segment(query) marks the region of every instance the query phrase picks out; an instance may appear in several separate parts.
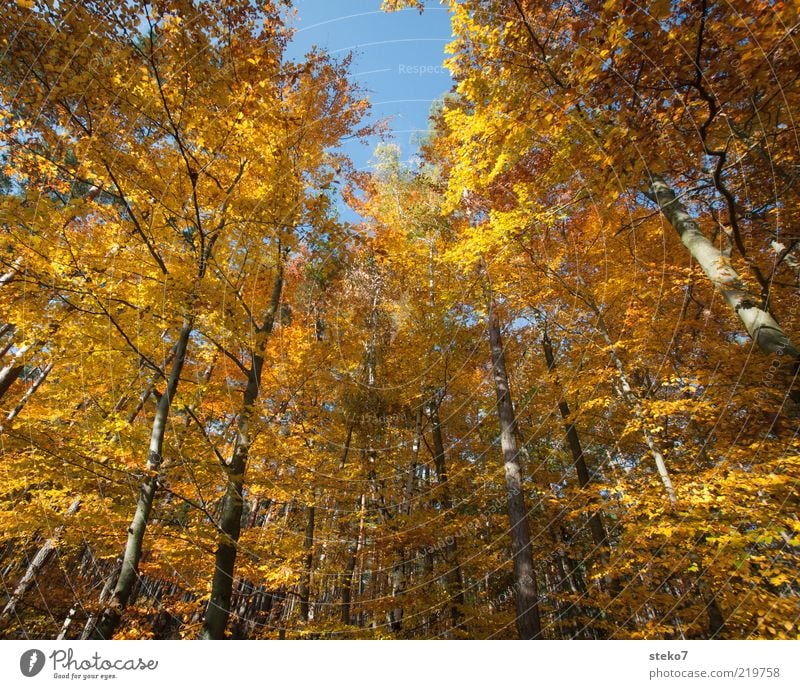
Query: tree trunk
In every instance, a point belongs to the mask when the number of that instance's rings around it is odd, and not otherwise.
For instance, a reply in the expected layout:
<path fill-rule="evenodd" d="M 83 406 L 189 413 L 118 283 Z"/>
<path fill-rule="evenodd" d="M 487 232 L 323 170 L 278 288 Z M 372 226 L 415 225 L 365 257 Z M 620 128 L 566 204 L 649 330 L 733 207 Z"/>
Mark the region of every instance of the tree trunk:
<path fill-rule="evenodd" d="M 797 247 L 797 242 L 787 248 L 780 242 L 773 240 L 770 245 L 772 249 L 778 258 L 778 265 L 781 261 L 788 266 L 794 273 L 799 287 L 800 285 L 800 263 L 793 253 Z"/>
<path fill-rule="evenodd" d="M 392 600 L 397 603 L 404 594 L 406 590 L 405 563 L 405 556 L 404 549 L 402 547 L 395 549 L 395 555 L 396 559 L 392 567 L 390 576 L 387 572 L 387 577 L 390 581 L 390 591 Z M 401 632 L 403 628 L 404 614 L 404 609 L 402 605 L 397 604 L 392 607 L 387 615 L 390 630 L 396 634 Z"/>
<path fill-rule="evenodd" d="M 20 348 L 14 356 L 9 364 L 0 369 L 0 399 L 2 399 L 13 384 L 24 370 L 24 364 L 19 363 L 21 358 L 31 349 L 32 345 L 28 344 Z"/>
<path fill-rule="evenodd" d="M 6 616 L 14 613 L 16 605 L 38 575 L 41 570 L 57 549 L 59 539 L 65 528 L 63 524 L 57 528 L 52 538 L 47 540 L 37 554 L 9 600 L 5 608 L 0 614 L 0 622 Z M 11 422 L 19 413 L 26 403 L 44 381 L 53 368 L 52 361 L 42 371 L 36 381 L 6 418 L 6 423 Z M 155 387 L 155 382 L 151 382 L 142 394 L 136 407 L 127 417 L 127 423 L 132 424 L 145 402 Z M 79 495 L 68 509 L 66 515 L 71 516 L 79 511 L 81 500 Z M 174 346 L 162 367 L 166 367 L 174 356 Z M 116 411 L 122 408 L 125 400 L 124 395 L 115 406 Z M 65 621 L 65 625 L 74 616 L 74 612 Z M 94 618 L 90 618 L 91 627 L 94 623 Z"/>
<path fill-rule="evenodd" d="M 279 264 L 271 296 L 269 309 L 261 326 L 256 329 L 256 342 L 251 354 L 252 361 L 247 378 L 247 383 L 239 416 L 237 436 L 231 462 L 225 468 L 227 476 L 226 490 L 223 498 L 222 515 L 218 544 L 215 556 L 215 569 L 213 574 L 211 595 L 206 612 L 203 628 L 200 635 L 201 639 L 223 639 L 229 615 L 237 547 L 240 534 L 243 509 L 243 485 L 252 440 L 250 427 L 255 405 L 259 396 L 264 359 L 263 355 L 267 339 L 272 331 L 279 306 L 283 285 L 282 264 Z"/>
<path fill-rule="evenodd" d="M 4 397 L 8 390 L 13 384 L 24 370 L 24 366 L 20 365 L 13 365 L 13 364 L 3 368 L 0 372 L 0 400 Z"/>
<path fill-rule="evenodd" d="M 0 276 L 0 287 L 4 287 L 12 281 L 22 264 L 22 257 L 17 257 L 12 265 L 8 271 Z"/>
<path fill-rule="evenodd" d="M 683 243 L 744 326 L 750 336 L 762 352 L 788 359 L 790 363 L 789 369 L 791 378 L 796 376 L 800 352 L 769 311 L 759 305 L 759 299 L 750 292 L 728 259 L 702 232 L 699 226 L 662 177 L 653 174 L 650 181 L 647 197 L 656 204 L 678 234 Z M 800 401 L 800 391 L 794 385 L 790 395 L 796 401 Z"/>
<path fill-rule="evenodd" d="M 677 502 L 676 494 L 665 461 L 658 445 L 650 430 L 646 421 L 640 398 L 634 391 L 630 384 L 622 361 L 619 357 L 602 314 L 598 308 L 593 306 L 598 317 L 597 327 L 606 342 L 611 359 L 617 370 L 620 386 L 619 391 L 623 399 L 628 403 L 636 417 L 640 422 L 645 441 L 654 459 L 657 472 L 666 492 L 671 506 L 675 506 Z"/>
<path fill-rule="evenodd" d="M 51 558 L 58 548 L 58 541 L 64 530 L 64 525 L 57 527 L 51 538 L 47 539 L 30 562 L 28 567 L 12 593 L 6 605 L 0 614 L 0 622 L 11 615 L 15 614 L 17 605 L 30 588 L 39 574 Z M 70 505 L 65 516 L 73 516 L 80 509 L 80 497 Z"/>
<path fill-rule="evenodd" d="M 7 335 L 13 336 L 16 329 L 12 324 L 6 323 L 0 325 L 0 338 L 3 338 Z M 10 336 L 9 339 L 4 345 L 0 346 L 0 359 L 6 355 L 13 345 L 13 341 Z"/>
<path fill-rule="evenodd" d="M 20 412 L 21 412 L 25 405 L 42 384 L 52 369 L 54 364 L 51 362 L 42 370 L 35 381 L 24 394 L 13 410 L 10 411 L 6 418 L 5 423 L 7 424 L 13 421 Z M 0 433 L 4 429 L 0 426 Z"/>
<path fill-rule="evenodd" d="M 462 628 L 462 614 L 461 610 L 465 602 L 463 587 L 463 579 L 457 552 L 457 540 L 454 536 L 451 541 L 446 541 L 445 556 L 445 564 L 447 568 L 445 579 L 452 626 L 455 630 Z M 448 515 L 452 508 L 446 465 L 446 456 L 437 401 L 432 399 L 429 404 L 434 454 L 434 462 L 436 467 L 438 483 L 442 494 L 441 503 L 444 510 Z"/>
<path fill-rule="evenodd" d="M 538 604 L 537 586 L 533 564 L 531 543 L 521 477 L 515 415 L 508 379 L 499 323 L 491 297 L 489 303 L 489 331 L 493 374 L 497 398 L 497 411 L 500 424 L 500 438 L 504 461 L 507 503 L 511 534 L 516 608 L 516 626 L 521 639 L 532 639 L 541 638 L 541 628 Z"/>
<path fill-rule="evenodd" d="M 140 412 L 155 389 L 156 379 L 153 379 L 150 383 L 140 395 L 138 399 L 135 407 L 131 410 L 126 418 L 127 424 L 132 424 Z M 164 370 L 174 360 L 175 350 L 173 346 L 160 367 Z M 123 395 L 115 405 L 113 411 L 116 413 L 123 409 L 127 402 L 127 396 Z"/>
<path fill-rule="evenodd" d="M 128 529 L 128 537 L 121 568 L 115 589 L 109 604 L 105 606 L 98 622 L 91 634 L 94 639 L 110 639 L 119 624 L 123 612 L 128 602 L 133 585 L 137 577 L 139 561 L 141 557 L 142 542 L 158 485 L 158 475 L 162 460 L 163 442 L 172 401 L 176 393 L 193 325 L 192 320 L 185 320 L 175 347 L 175 356 L 165 390 L 158 403 L 152 426 L 146 468 L 146 475 L 141 485 L 137 506 L 133 519 Z"/>
<path fill-rule="evenodd" d="M 359 500 L 359 524 L 358 531 L 355 543 L 350 552 L 345 572 L 342 592 L 341 615 L 341 622 L 346 625 L 351 625 L 351 614 L 352 592 L 353 579 L 359 555 L 363 544 L 364 530 L 364 523 L 366 500 L 366 494 L 362 493 Z"/>
<path fill-rule="evenodd" d="M 545 358 L 549 372 L 556 375 L 555 383 L 558 396 L 558 409 L 564 423 L 566 435 L 576 470 L 580 488 L 584 489 L 590 484 L 590 475 L 585 460 L 583 449 L 575 426 L 570 417 L 571 412 L 568 404 L 562 393 L 555 366 L 555 360 L 550 339 L 545 331 L 542 342 Z M 595 511 L 590 514 L 589 525 L 595 545 L 599 548 L 605 547 L 607 536 L 600 513 Z"/>
<path fill-rule="evenodd" d="M 57 638 L 58 641 L 61 641 L 65 639 L 75 615 L 77 611 L 77 605 L 73 605 L 68 612 L 65 618 Z"/>

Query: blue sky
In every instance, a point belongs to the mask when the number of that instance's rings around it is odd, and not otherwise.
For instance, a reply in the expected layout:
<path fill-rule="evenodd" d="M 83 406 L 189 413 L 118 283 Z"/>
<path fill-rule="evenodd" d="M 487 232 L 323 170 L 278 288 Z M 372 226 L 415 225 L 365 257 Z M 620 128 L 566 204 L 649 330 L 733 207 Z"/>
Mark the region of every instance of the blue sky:
<path fill-rule="evenodd" d="M 380 9 L 381 0 L 296 0 L 297 19 L 293 24 L 297 32 L 288 52 L 288 57 L 300 57 L 313 46 L 323 48 L 336 57 L 343 57 L 349 52 L 353 52 L 352 77 L 364 90 L 373 105 L 371 119 L 389 118 L 390 140 L 400 146 L 402 158 L 407 160 L 416 153 L 418 140 L 428 129 L 427 119 L 432 103 L 450 90 L 452 84 L 448 71 L 442 67 L 445 46 L 452 40 L 448 10 L 431 2 L 422 15 L 416 9 L 384 14 Z M 359 169 L 368 168 L 376 140 L 365 146 L 354 142 L 345 144 L 344 148 Z"/>

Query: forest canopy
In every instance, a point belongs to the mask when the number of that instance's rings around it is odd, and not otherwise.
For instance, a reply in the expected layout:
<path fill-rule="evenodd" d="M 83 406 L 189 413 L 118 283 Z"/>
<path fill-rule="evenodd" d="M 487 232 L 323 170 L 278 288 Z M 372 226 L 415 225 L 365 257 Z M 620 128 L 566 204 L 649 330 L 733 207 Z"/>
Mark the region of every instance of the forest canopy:
<path fill-rule="evenodd" d="M 387 136 L 364 171 L 345 152 L 344 142 L 385 135 L 347 58 L 317 49 L 290 58 L 292 3 L 273 0 L 19 0 L 0 5 L 0 636 L 9 639 L 739 639 L 798 638 L 800 343 L 800 19 L 796 3 L 771 0 L 446 0 L 453 30 L 445 62 L 454 87 L 431 112 L 428 133 L 410 161 Z M 424 3 L 393 0 L 383 9 L 426 12 Z"/>

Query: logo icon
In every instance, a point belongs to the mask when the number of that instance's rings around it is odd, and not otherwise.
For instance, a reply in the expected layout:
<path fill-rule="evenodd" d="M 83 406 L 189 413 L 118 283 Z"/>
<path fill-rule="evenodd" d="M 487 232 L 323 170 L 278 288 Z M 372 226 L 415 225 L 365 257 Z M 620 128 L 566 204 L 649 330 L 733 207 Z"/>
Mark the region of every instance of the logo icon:
<path fill-rule="evenodd" d="M 34 648 L 23 653 L 20 659 L 20 669 L 23 675 L 27 677 L 31 677 L 35 676 L 43 669 L 45 662 L 45 654 L 40 650 Z"/>

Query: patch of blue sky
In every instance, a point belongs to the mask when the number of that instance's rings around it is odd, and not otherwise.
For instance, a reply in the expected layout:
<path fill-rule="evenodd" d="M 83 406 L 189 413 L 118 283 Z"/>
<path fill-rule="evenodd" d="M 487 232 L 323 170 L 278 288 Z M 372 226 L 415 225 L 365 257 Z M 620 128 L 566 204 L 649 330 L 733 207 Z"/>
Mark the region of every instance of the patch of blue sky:
<path fill-rule="evenodd" d="M 414 9 L 388 14 L 380 10 L 381 0 L 295 0 L 296 18 L 289 24 L 296 30 L 286 56 L 292 59 L 301 59 L 313 46 L 323 49 L 338 59 L 352 53 L 351 78 L 359 85 L 372 104 L 370 121 L 386 120 L 388 127 L 387 140 L 399 146 L 402 161 L 413 163 L 421 141 L 429 129 L 428 118 L 432 105 L 450 91 L 452 84 L 450 73 L 443 65 L 446 45 L 452 40 L 449 12 L 431 2 L 422 15 Z M 380 139 L 372 136 L 366 143 L 351 139 L 343 142 L 341 150 L 352 159 L 357 170 L 371 169 L 374 150 Z M 342 218 L 356 222 L 359 218 L 349 209 L 341 207 Z"/>

